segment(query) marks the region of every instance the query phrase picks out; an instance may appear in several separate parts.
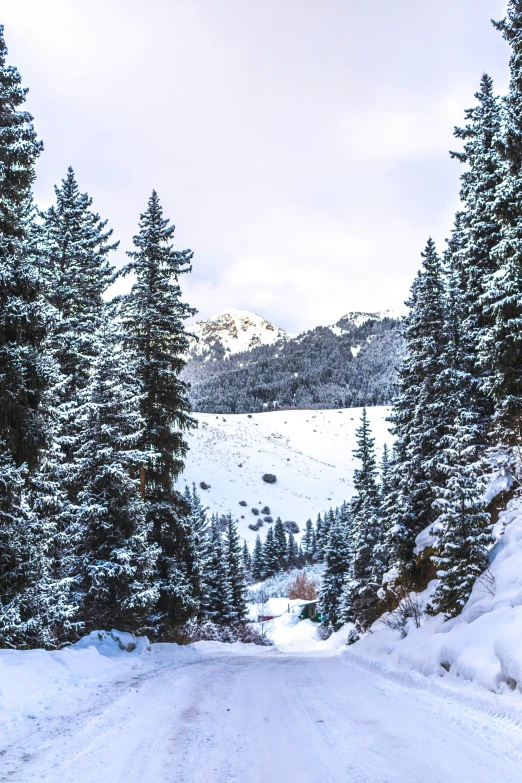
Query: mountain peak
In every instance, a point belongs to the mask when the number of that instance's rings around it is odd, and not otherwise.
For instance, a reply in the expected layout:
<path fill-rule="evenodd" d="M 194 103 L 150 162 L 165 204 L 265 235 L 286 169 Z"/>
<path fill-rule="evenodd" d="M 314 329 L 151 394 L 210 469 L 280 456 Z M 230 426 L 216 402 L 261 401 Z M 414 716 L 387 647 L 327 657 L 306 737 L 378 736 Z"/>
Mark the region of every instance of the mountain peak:
<path fill-rule="evenodd" d="M 261 345 L 270 345 L 281 340 L 288 340 L 292 335 L 276 326 L 258 314 L 233 308 L 229 308 L 207 319 L 197 322 L 192 329 L 192 333 L 199 338 L 199 342 L 192 347 L 191 351 L 192 355 L 206 356 L 204 358 L 221 358 L 252 349 Z"/>

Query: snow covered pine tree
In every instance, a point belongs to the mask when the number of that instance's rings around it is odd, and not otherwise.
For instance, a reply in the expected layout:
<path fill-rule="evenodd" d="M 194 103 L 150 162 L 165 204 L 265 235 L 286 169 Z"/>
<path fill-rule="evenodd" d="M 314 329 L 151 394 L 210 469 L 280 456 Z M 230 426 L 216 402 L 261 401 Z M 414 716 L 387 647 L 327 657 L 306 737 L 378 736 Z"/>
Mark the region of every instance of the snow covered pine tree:
<path fill-rule="evenodd" d="M 148 521 L 152 524 L 153 538 L 161 550 L 158 564 L 159 574 L 159 599 L 157 607 L 156 632 L 164 638 L 198 611 L 199 581 L 196 540 L 186 515 L 186 508 L 182 498 L 173 485 L 183 466 L 183 459 L 188 449 L 184 436 L 185 431 L 196 426 L 195 420 L 191 418 L 186 385 L 180 378 L 188 348 L 188 339 L 183 322 L 196 311 L 182 301 L 178 277 L 190 271 L 191 251 L 174 251 L 171 242 L 175 229 L 164 216 L 157 193 L 153 191 L 145 212 L 141 215 L 139 232 L 134 238 L 135 250 L 128 253 L 131 260 L 122 271 L 123 275 L 134 274 L 135 281 L 129 294 L 120 298 L 120 310 L 125 346 L 136 367 L 142 393 L 141 412 L 144 422 L 144 428 L 139 448 L 154 455 L 140 467 L 141 492 L 147 504 Z"/>

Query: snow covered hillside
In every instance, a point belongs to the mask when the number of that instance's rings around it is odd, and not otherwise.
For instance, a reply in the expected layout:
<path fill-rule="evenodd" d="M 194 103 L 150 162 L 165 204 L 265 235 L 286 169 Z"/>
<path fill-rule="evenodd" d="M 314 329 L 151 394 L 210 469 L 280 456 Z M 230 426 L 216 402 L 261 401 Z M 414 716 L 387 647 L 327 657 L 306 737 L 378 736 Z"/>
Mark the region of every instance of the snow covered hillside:
<path fill-rule="evenodd" d="M 188 436 L 190 451 L 187 458 L 185 470 L 178 482 L 179 489 L 194 482 L 210 512 L 231 513 L 238 519 L 240 535 L 252 543 L 257 535 L 248 526 L 264 516 L 297 522 L 302 530 L 307 518 L 315 519 L 318 513 L 339 505 L 353 494 L 352 476 L 357 463 L 352 454 L 355 444 L 355 429 L 359 426 L 362 410 L 358 408 L 337 410 L 298 410 L 236 415 L 195 414 L 199 428 Z M 384 442 L 392 443 L 386 420 L 389 410 L 386 406 L 367 409 L 379 456 Z M 274 474 L 278 480 L 273 484 L 264 483 L 262 476 L 267 473 Z M 255 515 L 251 509 L 262 510 L 267 505 L 271 513 Z M 263 538 L 269 525 L 264 524 L 259 531 Z M 211 486 L 208 490 L 200 489 L 201 482 Z"/>
<path fill-rule="evenodd" d="M 196 323 L 190 330 L 200 341 L 192 343 L 191 354 L 208 358 L 224 358 L 231 355 L 249 350 L 262 345 L 271 345 L 281 340 L 291 339 L 292 335 L 271 323 L 262 317 L 254 313 L 230 308 L 210 318 Z"/>

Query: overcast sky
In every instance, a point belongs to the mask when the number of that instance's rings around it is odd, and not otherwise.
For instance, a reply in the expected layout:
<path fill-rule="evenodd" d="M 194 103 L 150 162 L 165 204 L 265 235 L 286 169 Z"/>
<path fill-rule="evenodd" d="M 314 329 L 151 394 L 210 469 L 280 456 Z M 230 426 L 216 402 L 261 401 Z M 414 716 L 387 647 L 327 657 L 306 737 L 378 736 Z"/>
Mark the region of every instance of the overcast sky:
<path fill-rule="evenodd" d="M 122 263 L 152 188 L 157 188 L 166 213 L 176 225 L 176 246 L 195 250 L 193 274 L 182 279 L 187 299 L 204 318 L 228 307 L 254 310 L 293 332 L 336 320 L 346 311 L 397 308 L 403 303 L 419 262 L 419 254 L 431 233 L 442 246 L 458 203 L 459 164 L 449 159 L 453 126 L 462 122 L 464 108 L 472 105 L 482 72 L 490 72 L 500 92 L 506 89 L 508 48 L 489 20 L 504 16 L 504 0 L 145 0 L 19 0 L 1 9 L 10 63 L 17 65 L 30 92 L 29 106 L 46 149 L 38 163 L 37 200 L 44 207 L 53 199 L 53 186 L 72 164 L 82 189 L 93 195 L 95 207 L 109 221 L 122 245 L 116 262 Z"/>

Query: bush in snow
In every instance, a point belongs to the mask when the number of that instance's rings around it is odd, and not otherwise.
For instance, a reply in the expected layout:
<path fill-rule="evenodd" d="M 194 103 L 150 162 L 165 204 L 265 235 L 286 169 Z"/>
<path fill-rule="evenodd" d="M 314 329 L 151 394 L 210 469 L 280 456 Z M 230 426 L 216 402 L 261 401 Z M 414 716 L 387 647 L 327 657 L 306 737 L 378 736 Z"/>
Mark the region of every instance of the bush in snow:
<path fill-rule="evenodd" d="M 199 485 L 202 490 L 206 490 L 210 489 L 210 485 L 209 485 L 205 482 L 204 481 L 200 482 L 200 485 Z"/>
<path fill-rule="evenodd" d="M 256 516 L 260 515 L 258 514 L 260 513 L 258 508 L 254 507 L 251 508 L 251 513 L 255 515 Z"/>
<path fill-rule="evenodd" d="M 316 585 L 312 578 L 304 571 L 300 571 L 295 574 L 293 579 L 288 581 L 287 588 L 287 595 L 290 600 L 296 599 L 317 600 L 317 594 Z"/>
<path fill-rule="evenodd" d="M 273 518 L 270 516 L 265 516 L 263 519 L 263 521 L 269 524 L 273 523 Z"/>
<path fill-rule="evenodd" d="M 402 638 L 406 638 L 408 631 L 408 626 L 411 620 L 416 629 L 421 626 L 424 609 L 424 605 L 417 593 L 411 592 L 403 597 L 397 609 L 385 615 L 381 618 L 380 622 L 390 629 L 399 631 Z"/>
<path fill-rule="evenodd" d="M 277 479 L 277 478 L 274 474 L 266 473 L 268 474 L 264 474 L 262 478 L 265 483 L 272 484 L 276 483 Z"/>
<path fill-rule="evenodd" d="M 239 505 L 243 507 L 246 507 L 247 506 L 247 502 L 243 500 L 239 502 Z"/>
<path fill-rule="evenodd" d="M 270 515 L 271 512 L 270 507 L 266 506 L 265 506 L 261 509 L 261 513 L 266 515 Z"/>
<path fill-rule="evenodd" d="M 298 524 L 294 521 L 286 521 L 285 520 L 284 525 L 285 530 L 289 533 L 296 534 L 300 532 L 300 528 Z"/>

